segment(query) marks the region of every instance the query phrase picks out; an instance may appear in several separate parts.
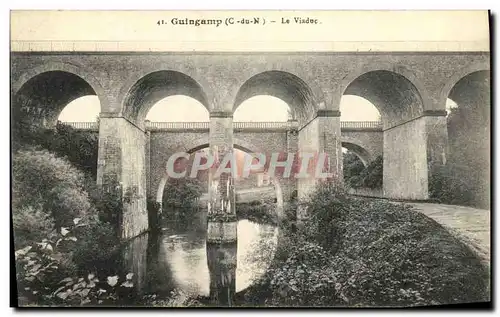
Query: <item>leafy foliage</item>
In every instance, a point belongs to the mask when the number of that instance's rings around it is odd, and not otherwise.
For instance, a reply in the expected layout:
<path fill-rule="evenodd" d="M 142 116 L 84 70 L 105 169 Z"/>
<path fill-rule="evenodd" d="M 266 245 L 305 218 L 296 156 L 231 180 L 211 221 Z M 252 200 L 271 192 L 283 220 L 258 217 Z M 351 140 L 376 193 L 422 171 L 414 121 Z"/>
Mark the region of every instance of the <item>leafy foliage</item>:
<path fill-rule="evenodd" d="M 15 153 L 13 157 L 13 164 L 12 168 L 13 176 L 12 208 L 14 213 L 21 212 L 27 208 L 40 211 L 53 217 L 56 226 L 58 227 L 70 224 L 73 218 L 80 217 L 85 217 L 91 209 L 88 193 L 84 189 L 84 176 L 68 162 L 45 150 L 39 151 L 29 151 L 23 150 Z"/>
<path fill-rule="evenodd" d="M 201 196 L 203 192 L 203 187 L 199 180 L 195 178 L 180 178 L 178 179 L 169 179 L 166 185 L 164 190 L 163 201 L 163 206 L 167 207 L 178 208 L 189 208 L 193 207 Z"/>
<path fill-rule="evenodd" d="M 278 217 L 275 211 L 276 207 L 276 203 L 269 201 L 253 201 L 248 203 L 242 203 L 240 202 L 236 203 L 236 214 L 238 219 L 247 219 L 253 222 L 258 223 L 271 224 L 276 225 L 278 222 Z"/>
<path fill-rule="evenodd" d="M 459 303 L 483 301 L 487 299 L 487 282 L 488 274 L 478 258 L 464 245 L 438 224 L 432 220 L 402 204 L 397 205 L 380 201 L 372 202 L 364 201 L 365 208 L 352 210 L 339 224 L 345 229 L 341 249 L 333 257 L 333 265 L 336 269 L 335 274 L 337 297 L 342 300 L 342 305 L 357 306 L 402 306 Z"/>
<path fill-rule="evenodd" d="M 69 306 L 92 305 L 103 305 L 115 303 L 118 298 L 118 288 L 133 288 L 133 274 L 129 273 L 121 282 L 118 276 L 110 276 L 104 281 L 100 281 L 93 272 L 80 277 L 72 275 L 65 269 L 66 251 L 60 251 L 74 248 L 78 240 L 72 231 L 88 226 L 79 219 L 75 217 L 73 226 L 61 229 L 60 233 L 53 234 L 37 243 L 15 251 L 16 265 L 16 276 L 18 284 L 18 297 L 20 305 L 50 306 L 55 305 Z"/>
<path fill-rule="evenodd" d="M 32 206 L 21 206 L 12 213 L 12 219 L 15 245 L 20 247 L 28 245 L 34 241 L 41 241 L 43 237 L 47 237 L 55 228 L 54 221 L 52 217 L 39 208 L 36 209 Z"/>
<path fill-rule="evenodd" d="M 352 187 L 355 188 L 361 183 L 360 173 L 365 169 L 364 165 L 359 157 L 351 151 L 346 151 L 348 152 L 343 153 L 343 167 L 344 181 Z"/>
<path fill-rule="evenodd" d="M 445 304 L 484 301 L 488 300 L 488 273 L 474 253 L 434 221 L 404 205 L 379 200 L 359 198 L 346 195 L 344 191 L 327 182 L 318 187 L 302 205 L 309 216 L 297 230 L 282 228 L 279 246 L 271 268 L 262 279 L 245 293 L 245 301 L 254 305 L 293 306 L 403 306 Z"/>
<path fill-rule="evenodd" d="M 95 179 L 97 172 L 98 146 L 98 137 L 97 133 L 88 131 L 80 131 L 75 129 L 70 126 L 59 123 L 55 129 L 48 129 L 32 126 L 34 125 L 24 125 L 19 123 L 13 127 L 13 148 L 15 151 L 30 146 L 40 149 L 45 149 L 53 153 L 60 158 L 65 158 L 77 168 L 87 174 L 92 175 Z"/>
<path fill-rule="evenodd" d="M 359 158 L 355 154 L 349 151 L 343 155 L 343 166 L 344 180 L 351 188 L 381 188 L 383 183 L 383 157 L 379 156 L 371 162 L 365 167 Z"/>

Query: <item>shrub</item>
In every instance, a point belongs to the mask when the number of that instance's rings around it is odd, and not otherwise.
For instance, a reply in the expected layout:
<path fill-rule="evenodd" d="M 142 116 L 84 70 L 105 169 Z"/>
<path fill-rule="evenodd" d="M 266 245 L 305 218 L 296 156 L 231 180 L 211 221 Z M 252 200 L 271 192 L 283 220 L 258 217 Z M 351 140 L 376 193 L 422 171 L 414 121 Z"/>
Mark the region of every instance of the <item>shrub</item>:
<path fill-rule="evenodd" d="M 84 229 L 75 228 L 80 237 L 74 248 L 67 250 L 63 248 L 59 251 L 65 254 L 65 258 L 70 262 L 67 266 L 84 270 L 92 270 L 105 269 L 105 261 L 118 243 L 117 224 L 118 217 L 121 212 L 121 199 L 118 190 L 100 191 L 96 186 L 85 181 L 83 174 L 64 159 L 57 157 L 53 154 L 46 151 L 31 151 L 21 150 L 14 155 L 13 166 L 13 223 L 16 245 L 18 247 L 38 241 L 43 237 L 47 238 L 52 230 L 72 226 L 74 218 L 81 219 L 88 225 Z M 87 194 L 85 187 L 92 191 L 92 196 Z"/>
<path fill-rule="evenodd" d="M 31 124 L 25 124 L 17 121 L 13 128 L 13 147 L 15 150 L 24 148 L 28 145 L 45 149 L 53 153 L 58 157 L 66 159 L 79 169 L 95 178 L 97 171 L 98 143 L 98 137 L 97 133 L 88 131 L 80 131 L 73 128 L 71 126 L 60 123 L 53 129 L 41 128 Z"/>
<path fill-rule="evenodd" d="M 366 168 L 362 171 L 360 175 L 361 181 L 361 187 L 374 188 L 381 188 L 383 184 L 383 156 L 378 156 L 377 158 L 370 162 Z"/>
<path fill-rule="evenodd" d="M 189 208 L 193 207 L 201 196 L 203 192 L 203 187 L 199 180 L 195 179 L 187 178 L 182 178 L 178 179 L 169 179 L 166 185 L 164 190 L 163 201 L 163 206 L 167 207 L 180 208 Z"/>
<path fill-rule="evenodd" d="M 351 188 L 381 188 L 383 183 L 383 157 L 379 156 L 372 161 L 365 167 L 359 158 L 353 152 L 348 152 L 343 155 L 344 165 L 343 169 L 344 173 L 344 180 Z"/>
<path fill-rule="evenodd" d="M 133 288 L 132 280 L 133 274 L 129 273 L 126 277 L 121 279 L 117 276 L 109 276 L 101 282 L 93 272 L 78 276 L 64 269 L 64 264 L 67 254 L 59 249 L 73 249 L 79 238 L 73 234 L 75 229 L 88 226 L 76 218 L 73 226 L 66 228 L 59 233 L 43 239 L 39 242 L 15 251 L 16 267 L 16 275 L 18 290 L 18 302 L 20 306 L 51 306 L 55 305 L 70 306 L 108 304 L 106 305 L 116 304 L 118 299 L 118 292 L 120 288 Z"/>
<path fill-rule="evenodd" d="M 343 153 L 343 169 L 344 181 L 352 187 L 356 187 L 359 181 L 359 175 L 365 168 L 362 162 L 357 155 L 350 151 L 345 152 L 347 153 Z"/>
<path fill-rule="evenodd" d="M 302 226 L 302 233 L 306 238 L 316 242 L 321 246 L 333 252 L 340 246 L 341 238 L 343 233 L 343 229 L 339 224 L 340 220 L 344 218 L 349 213 L 351 209 L 356 208 L 355 200 L 348 195 L 344 189 L 338 187 L 332 182 L 327 181 L 323 183 L 308 197 L 306 201 L 299 203 L 299 208 L 304 210 L 310 217 Z"/>
<path fill-rule="evenodd" d="M 402 204 L 394 204 L 386 202 L 362 200 L 365 208 L 353 209 L 339 224 L 345 228 L 342 247 L 332 260 L 335 270 L 337 296 L 348 306 L 402 306 L 474 302 L 487 300 L 487 273 L 477 257 L 470 250 L 436 222 Z"/>
<path fill-rule="evenodd" d="M 324 306 L 332 305 L 335 298 L 333 272 L 334 268 L 331 264 L 330 255 L 321 247 L 314 243 L 302 240 L 294 240 L 293 243 L 288 245 L 285 250 L 281 250 L 276 258 L 279 259 L 279 265 L 275 263 L 268 271 L 264 277 L 245 294 L 245 298 L 248 304 L 271 306 Z"/>
<path fill-rule="evenodd" d="M 120 215 L 123 209 L 123 205 L 121 187 L 118 182 L 113 182 L 101 187 L 96 185 L 94 180 L 87 179 L 86 188 L 88 189 L 91 202 L 97 212 L 98 218 L 100 222 L 107 223 L 114 229 L 115 235 L 119 235 L 118 228 L 119 230 L 119 225 Z"/>
<path fill-rule="evenodd" d="M 302 204 L 311 217 L 307 218 L 299 230 L 293 231 L 282 228 L 277 254 L 266 276 L 246 292 L 246 300 L 255 304 L 289 306 L 402 306 L 443 304 L 488 301 L 488 272 L 474 253 L 437 223 L 403 204 L 392 203 L 380 200 L 356 198 L 346 195 L 344 191 L 329 182 L 320 185 Z"/>
<path fill-rule="evenodd" d="M 90 211 L 91 206 L 88 195 L 84 189 L 84 176 L 68 162 L 45 150 L 39 151 L 34 150 L 30 151 L 22 150 L 14 154 L 12 170 L 13 172 L 13 195 L 12 203 L 13 213 L 19 212 L 24 208 L 32 208 L 43 212 L 50 215 L 54 218 L 55 224 L 58 227 L 70 224 L 73 218 L 82 218 Z"/>
<path fill-rule="evenodd" d="M 116 252 L 118 247 L 121 245 L 113 226 L 108 223 L 96 221 L 92 221 L 87 226 L 80 228 L 76 228 L 74 231 L 79 237 L 78 241 L 74 243 L 74 247 L 72 250 L 72 259 L 78 266 L 79 273 L 90 272 L 95 272 L 101 275 L 103 271 L 111 274 L 113 268 L 109 268 L 111 255 Z"/>
<path fill-rule="evenodd" d="M 16 249 L 19 249 L 28 245 L 34 241 L 40 241 L 45 237 L 49 236 L 54 230 L 54 222 L 52 217 L 39 209 L 35 209 L 31 206 L 22 206 L 14 212 L 13 211 L 12 219 L 14 234 L 14 240 Z"/>
<path fill-rule="evenodd" d="M 238 219 L 247 219 L 256 223 L 270 224 L 275 225 L 278 223 L 278 217 L 276 213 L 276 204 L 268 201 L 252 201 L 247 203 L 236 203 L 236 214 Z"/>

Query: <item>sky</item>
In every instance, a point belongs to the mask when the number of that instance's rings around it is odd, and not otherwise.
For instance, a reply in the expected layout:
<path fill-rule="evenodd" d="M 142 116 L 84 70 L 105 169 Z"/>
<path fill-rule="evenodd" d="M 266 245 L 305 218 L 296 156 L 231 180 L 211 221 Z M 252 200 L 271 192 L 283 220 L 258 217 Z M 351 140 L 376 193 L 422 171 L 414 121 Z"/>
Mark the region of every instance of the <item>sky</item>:
<path fill-rule="evenodd" d="M 148 113 L 146 119 L 151 121 L 162 122 L 205 122 L 209 121 L 209 114 L 205 107 L 195 99 L 184 96 L 179 95 L 167 97 L 155 104 Z M 240 105 L 234 114 L 233 122 L 248 122 L 287 121 L 288 117 L 288 105 L 280 99 L 270 96 L 256 96 L 248 99 Z M 99 99 L 95 96 L 85 96 L 75 100 L 67 105 L 60 114 L 59 120 L 65 122 L 87 122 L 96 121 L 100 111 Z M 341 121 L 379 121 L 380 115 L 375 106 L 365 99 L 360 97 L 348 95 L 342 97 L 340 106 L 341 114 Z M 452 100 L 447 99 L 447 109 L 457 106 Z M 271 106 L 276 111 L 268 111 Z"/>

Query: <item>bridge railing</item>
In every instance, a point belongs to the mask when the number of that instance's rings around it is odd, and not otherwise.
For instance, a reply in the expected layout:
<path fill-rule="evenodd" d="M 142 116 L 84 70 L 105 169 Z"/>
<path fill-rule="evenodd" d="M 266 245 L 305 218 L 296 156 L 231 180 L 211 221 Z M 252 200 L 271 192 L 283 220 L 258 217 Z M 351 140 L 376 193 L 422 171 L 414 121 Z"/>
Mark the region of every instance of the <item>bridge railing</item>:
<path fill-rule="evenodd" d="M 146 129 L 151 130 L 172 130 L 176 131 L 189 130 L 209 130 L 210 122 L 156 122 L 146 121 Z M 299 128 L 297 122 L 291 121 L 287 122 L 233 122 L 233 128 L 239 130 L 243 130 L 247 129 L 252 130 L 286 130 Z M 382 130 L 382 123 L 378 121 L 341 121 L 341 129 L 370 130 Z M 98 130 L 98 122 L 65 122 L 63 123 L 76 129 L 87 130 Z"/>
<path fill-rule="evenodd" d="M 236 129 L 281 129 L 285 130 L 290 129 L 294 127 L 293 122 L 233 122 L 233 128 Z"/>
<path fill-rule="evenodd" d="M 371 129 L 382 129 L 382 123 L 379 121 L 341 121 L 341 129 Z"/>
<path fill-rule="evenodd" d="M 97 122 L 62 122 L 62 124 L 69 126 L 75 129 L 84 130 L 98 130 L 99 127 Z"/>
<path fill-rule="evenodd" d="M 146 129 L 155 130 L 182 130 L 205 129 L 209 129 L 210 122 L 156 122 L 146 121 Z"/>

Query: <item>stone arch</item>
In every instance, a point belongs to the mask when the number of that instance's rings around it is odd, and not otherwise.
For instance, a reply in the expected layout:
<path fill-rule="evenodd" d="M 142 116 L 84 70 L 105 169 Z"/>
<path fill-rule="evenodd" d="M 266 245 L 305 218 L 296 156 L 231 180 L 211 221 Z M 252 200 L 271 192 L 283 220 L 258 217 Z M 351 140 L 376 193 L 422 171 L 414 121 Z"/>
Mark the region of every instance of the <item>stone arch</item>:
<path fill-rule="evenodd" d="M 471 64 L 453 73 L 443 85 L 440 91 L 439 96 L 438 104 L 442 106 L 444 110 L 446 100 L 449 96 L 451 91 L 456 84 L 462 79 L 471 74 L 477 72 L 484 71 L 491 72 L 489 63 L 484 62 L 477 63 Z"/>
<path fill-rule="evenodd" d="M 255 74 L 246 79 L 237 92 L 233 105 L 233 112 L 246 100 L 252 97 L 260 95 L 268 95 L 276 97 L 287 103 L 301 124 L 305 123 L 315 115 L 318 108 L 317 98 L 314 94 L 310 86 L 301 78 L 289 72 L 277 70 L 270 70 Z"/>
<path fill-rule="evenodd" d="M 25 119 L 32 118 L 26 122 L 36 126 L 40 126 L 51 127 L 55 126 L 58 117 L 61 112 L 69 103 L 78 98 L 88 95 L 96 95 L 99 99 L 102 109 L 101 95 L 94 88 L 103 89 L 95 83 L 91 84 L 74 72 L 75 68 L 70 72 L 69 66 L 65 67 L 61 66 L 66 64 L 57 65 L 55 66 L 50 64 L 46 67 L 35 70 L 30 74 L 25 74 L 23 78 L 18 81 L 13 89 L 14 93 L 12 101 L 13 118 L 16 123 L 24 122 Z"/>
<path fill-rule="evenodd" d="M 130 86 L 128 82 L 122 89 L 127 89 L 122 102 L 122 115 L 140 126 L 144 126 L 144 121 L 148 112 L 155 103 L 167 97 L 175 95 L 184 95 L 192 98 L 198 101 L 210 112 L 210 103 L 205 91 L 198 81 L 194 79 L 190 76 L 182 72 L 171 70 L 158 70 L 153 72 L 148 73 L 137 80 Z"/>
<path fill-rule="evenodd" d="M 362 97 L 366 99 L 376 106 L 380 113 L 385 128 L 413 119 L 423 114 L 424 110 L 430 99 L 424 86 L 411 71 L 402 66 L 386 64 L 369 64 L 362 66 L 354 72 L 347 75 L 341 82 L 341 93 L 338 100 L 344 95 L 354 95 Z"/>
<path fill-rule="evenodd" d="M 206 136 L 187 144 L 180 148 L 173 153 L 181 152 L 185 152 L 189 154 L 195 153 L 197 151 L 209 147 L 209 137 Z M 282 215 L 284 206 L 283 191 L 281 184 L 278 178 L 272 177 L 272 182 L 275 189 L 275 193 L 277 201 L 277 208 L 278 216 L 281 217 Z M 250 143 L 236 138 L 234 141 L 234 148 L 242 151 L 248 153 L 264 153 Z M 169 177 L 165 172 L 160 181 L 156 193 L 156 202 L 161 204 L 163 199 L 163 194 L 166 183 L 167 184 Z"/>
<path fill-rule="evenodd" d="M 349 75 L 343 80 L 342 95 L 356 95 L 365 98 L 377 107 L 381 115 L 383 127 L 383 185 L 384 195 L 389 198 L 408 199 L 428 199 L 428 140 L 427 119 L 424 115 L 427 106 L 432 106 L 426 90 L 414 74 L 404 67 L 396 65 L 373 64 L 360 67 L 357 71 Z"/>
<path fill-rule="evenodd" d="M 11 85 L 11 90 L 12 96 L 15 96 L 28 81 L 43 73 L 50 72 L 55 72 L 57 71 L 69 73 L 79 77 L 90 85 L 93 90 L 100 100 L 101 108 L 103 112 L 107 111 L 109 104 L 108 98 L 102 85 L 91 73 L 86 71 L 81 67 L 73 64 L 60 62 L 44 62 L 43 64 L 26 70 L 23 70 L 21 75 L 16 79 L 15 79 Z"/>
<path fill-rule="evenodd" d="M 371 153 L 361 145 L 351 142 L 342 140 L 341 145 L 342 143 L 342 148 L 343 147 L 354 153 L 361 161 L 366 168 L 370 162 L 371 162 L 373 158 Z"/>

